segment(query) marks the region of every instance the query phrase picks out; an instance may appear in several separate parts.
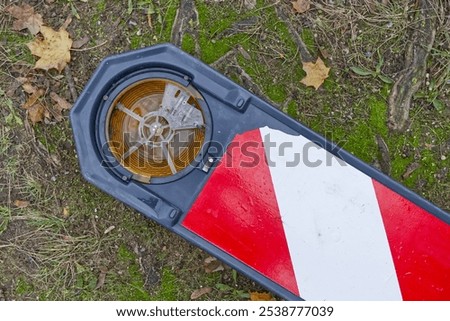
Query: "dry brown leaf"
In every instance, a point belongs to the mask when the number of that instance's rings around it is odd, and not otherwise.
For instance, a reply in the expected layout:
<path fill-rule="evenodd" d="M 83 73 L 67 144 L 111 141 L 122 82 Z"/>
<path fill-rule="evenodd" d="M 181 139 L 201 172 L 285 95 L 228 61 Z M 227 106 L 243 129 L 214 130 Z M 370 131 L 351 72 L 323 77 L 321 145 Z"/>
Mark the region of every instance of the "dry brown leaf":
<path fill-rule="evenodd" d="M 37 88 L 32 85 L 30 85 L 32 84 L 28 82 L 23 84 L 22 83 L 22 87 L 25 92 L 29 94 L 33 94 L 36 93 L 37 89 Z"/>
<path fill-rule="evenodd" d="M 325 79 L 329 76 L 329 72 L 330 68 L 326 67 L 326 66 L 319 56 L 315 62 L 307 62 L 303 63 L 303 69 L 307 75 L 300 81 L 307 86 L 313 86 L 317 90 L 321 86 Z"/>
<path fill-rule="evenodd" d="M 45 109 L 43 105 L 39 103 L 36 103 L 28 109 L 28 117 L 31 121 L 33 124 L 33 125 L 37 123 L 43 121 Z"/>
<path fill-rule="evenodd" d="M 18 208 L 25 208 L 29 206 L 30 204 L 30 202 L 29 201 L 21 200 L 15 200 L 14 202 L 14 206 L 16 206 Z"/>
<path fill-rule="evenodd" d="M 16 19 L 13 24 L 13 30 L 19 31 L 24 29 L 28 29 L 31 33 L 31 34 L 36 35 L 40 29 L 43 24 L 43 20 L 41 15 L 34 12 L 34 8 L 27 4 L 20 7 L 15 5 L 8 8 L 7 11 L 10 14 Z"/>
<path fill-rule="evenodd" d="M 28 81 L 28 79 L 24 77 L 18 77 L 15 79 L 16 80 L 11 82 L 6 92 L 6 95 L 11 98 L 16 96 L 15 92 L 24 82 Z"/>
<path fill-rule="evenodd" d="M 205 272 L 207 273 L 211 273 L 221 271 L 225 270 L 222 264 L 222 263 L 215 258 L 213 257 L 207 257 L 204 262 Z"/>
<path fill-rule="evenodd" d="M 191 300 L 195 300 L 206 294 L 211 293 L 212 289 L 213 288 L 208 287 L 204 287 L 193 291 L 190 297 Z"/>
<path fill-rule="evenodd" d="M 90 38 L 89 36 L 84 36 L 84 37 L 78 40 L 73 41 L 72 46 L 73 49 L 78 49 L 85 45 L 85 44 L 89 42 Z"/>
<path fill-rule="evenodd" d="M 101 267 L 100 270 L 100 272 L 95 289 L 93 290 L 97 290 L 103 287 L 105 282 L 106 276 L 108 269 L 105 267 Z"/>
<path fill-rule="evenodd" d="M 34 68 L 39 69 L 48 70 L 54 68 L 61 72 L 65 67 L 68 62 L 70 62 L 70 49 L 72 45 L 72 42 L 67 31 L 63 29 L 56 31 L 49 27 L 42 26 L 40 30 L 44 38 L 43 40 L 39 39 L 36 39 L 32 42 L 27 44 L 33 55 L 40 57 L 40 58 L 36 63 Z"/>
<path fill-rule="evenodd" d="M 292 5 L 295 12 L 299 13 L 303 13 L 309 10 L 310 9 L 311 1 L 309 0 L 295 0 L 297 1 L 292 1 Z"/>
<path fill-rule="evenodd" d="M 47 108 L 45 108 L 44 115 L 44 116 L 46 119 L 50 119 L 51 117 L 51 115 Z"/>
<path fill-rule="evenodd" d="M 420 164 L 416 162 L 414 162 L 409 165 L 406 170 L 402 175 L 403 180 L 404 179 L 407 179 L 412 173 L 420 167 Z"/>
<path fill-rule="evenodd" d="M 56 92 L 51 92 L 50 95 L 51 99 L 55 101 L 57 103 L 58 109 L 63 110 L 68 110 L 73 106 L 69 102 L 55 93 Z"/>
<path fill-rule="evenodd" d="M 36 104 L 37 100 L 46 92 L 42 89 L 38 89 L 40 90 L 35 91 L 28 99 L 22 107 L 23 108 L 27 110 L 31 107 Z"/>
<path fill-rule="evenodd" d="M 243 47 L 239 45 L 237 48 L 237 49 L 242 56 L 247 60 L 251 60 L 251 56 L 250 55 Z"/>
<path fill-rule="evenodd" d="M 272 301 L 273 299 L 272 295 L 270 293 L 264 292 L 251 292 L 250 295 L 250 300 L 253 301 Z"/>

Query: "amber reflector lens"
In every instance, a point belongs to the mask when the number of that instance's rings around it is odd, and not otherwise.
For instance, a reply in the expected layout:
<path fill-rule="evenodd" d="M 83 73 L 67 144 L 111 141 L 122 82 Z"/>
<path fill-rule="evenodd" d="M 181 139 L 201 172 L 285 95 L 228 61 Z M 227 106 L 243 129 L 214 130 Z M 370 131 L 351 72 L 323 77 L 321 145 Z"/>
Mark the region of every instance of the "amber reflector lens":
<path fill-rule="evenodd" d="M 199 103 L 201 96 L 193 87 L 185 87 L 178 83 L 164 79 L 148 79 L 136 83 L 128 87 L 121 92 L 113 103 L 108 114 L 106 133 L 110 150 L 122 166 L 139 178 L 147 180 L 153 177 L 166 177 L 180 172 L 192 163 L 202 147 L 205 135 L 204 115 Z"/>

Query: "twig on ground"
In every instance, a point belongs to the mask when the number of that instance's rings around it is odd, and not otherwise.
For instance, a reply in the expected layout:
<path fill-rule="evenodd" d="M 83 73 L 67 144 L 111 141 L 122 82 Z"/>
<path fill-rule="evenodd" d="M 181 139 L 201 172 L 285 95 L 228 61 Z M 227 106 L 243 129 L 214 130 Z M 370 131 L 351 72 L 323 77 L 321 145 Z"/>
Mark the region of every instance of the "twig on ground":
<path fill-rule="evenodd" d="M 64 70 L 69 90 L 70 91 L 73 102 L 75 102 L 76 101 L 78 97 L 74 82 L 71 71 L 70 67 L 67 65 Z"/>
<path fill-rule="evenodd" d="M 92 50 L 100 47 L 106 44 L 107 43 L 109 42 L 107 40 L 97 45 L 91 47 L 80 49 L 71 48 L 70 50 L 72 51 L 81 52 Z"/>
<path fill-rule="evenodd" d="M 281 7 L 282 6 L 277 6 L 276 9 L 277 14 L 280 19 L 284 22 L 292 36 L 294 41 L 296 44 L 299 50 L 302 62 L 310 62 L 315 61 L 315 60 L 309 52 L 308 48 L 307 47 L 303 41 L 300 36 L 294 28 L 292 23 L 291 23 Z"/>
<path fill-rule="evenodd" d="M 219 58 L 214 62 L 210 64 L 211 67 L 217 69 L 225 62 L 229 60 L 232 56 L 236 54 L 236 52 L 234 48 L 230 50 L 229 51 Z"/>
<path fill-rule="evenodd" d="M 379 135 L 376 135 L 376 141 L 378 146 L 379 152 L 379 157 L 378 157 L 381 169 L 382 172 L 388 175 L 390 175 L 391 171 L 391 166 L 389 150 L 387 145 L 383 138 Z"/>
<path fill-rule="evenodd" d="M 181 47 L 184 34 L 187 33 L 191 34 L 194 40 L 195 46 L 195 54 L 200 57 L 200 47 L 198 41 L 198 32 L 196 28 L 199 25 L 198 12 L 196 8 L 195 1 L 191 0 L 181 0 L 179 8 L 178 8 L 171 32 L 171 42 L 178 47 Z"/>
<path fill-rule="evenodd" d="M 394 84 L 389 97 L 389 116 L 388 125 L 391 130 L 400 132 L 405 130 L 407 126 L 409 118 L 409 113 L 412 97 L 420 87 L 425 76 L 428 55 L 433 45 L 436 31 L 436 16 L 432 9 L 431 0 L 420 0 L 418 3 L 419 9 L 416 14 L 414 29 L 411 34 L 410 42 L 407 48 L 405 56 L 405 64 L 404 69 L 400 72 L 397 80 Z"/>

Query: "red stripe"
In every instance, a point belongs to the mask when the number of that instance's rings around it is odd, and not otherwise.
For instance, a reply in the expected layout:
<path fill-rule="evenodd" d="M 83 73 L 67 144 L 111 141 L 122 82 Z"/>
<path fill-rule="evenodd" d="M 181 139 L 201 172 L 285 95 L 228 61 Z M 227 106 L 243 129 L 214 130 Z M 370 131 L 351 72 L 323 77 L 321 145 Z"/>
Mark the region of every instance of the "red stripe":
<path fill-rule="evenodd" d="M 393 258 L 402 294 L 404 300 L 450 300 L 450 226 L 423 209 L 373 179 L 374 185 Z"/>
<path fill-rule="evenodd" d="M 297 284 L 283 227 L 269 169 L 265 159 L 265 153 L 259 128 L 235 137 L 221 161 L 215 169 L 190 211 L 182 223 L 183 226 L 200 236 L 295 294 L 299 295 Z"/>

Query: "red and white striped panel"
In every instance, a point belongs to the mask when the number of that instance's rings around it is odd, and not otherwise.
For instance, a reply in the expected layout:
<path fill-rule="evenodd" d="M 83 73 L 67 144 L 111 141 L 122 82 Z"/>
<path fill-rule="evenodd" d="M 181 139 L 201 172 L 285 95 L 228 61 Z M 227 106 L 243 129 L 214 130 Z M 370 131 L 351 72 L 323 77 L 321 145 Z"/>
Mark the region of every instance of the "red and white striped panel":
<path fill-rule="evenodd" d="M 450 300 L 450 226 L 398 194 L 348 164 L 343 164 L 326 151 L 302 136 L 295 136 L 265 127 L 243 133 L 235 138 L 182 223 L 188 229 L 236 258 L 293 293 L 309 300 Z M 308 162 L 313 162 L 317 166 L 307 166 L 302 157 L 307 148 Z M 296 166 L 287 166 L 300 154 L 301 160 Z M 266 134 L 270 138 L 271 146 L 264 145 Z"/>

